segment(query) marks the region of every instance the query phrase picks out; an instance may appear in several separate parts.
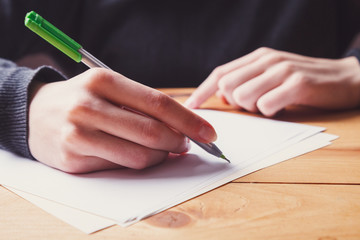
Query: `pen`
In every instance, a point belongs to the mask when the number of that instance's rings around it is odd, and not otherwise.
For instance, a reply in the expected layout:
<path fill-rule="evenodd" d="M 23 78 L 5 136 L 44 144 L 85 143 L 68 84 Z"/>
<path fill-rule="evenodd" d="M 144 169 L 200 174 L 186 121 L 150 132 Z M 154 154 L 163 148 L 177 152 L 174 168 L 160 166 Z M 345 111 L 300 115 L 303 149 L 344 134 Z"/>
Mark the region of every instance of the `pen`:
<path fill-rule="evenodd" d="M 78 63 L 82 62 L 90 68 L 97 67 L 105 68 L 110 69 L 110 68 L 85 50 L 82 46 L 58 29 L 35 12 L 33 11 L 26 14 L 24 23 L 26 27 L 27 27 L 68 56 Z M 223 159 L 231 163 L 224 155 L 218 147 L 213 143 L 202 143 L 194 140 L 190 138 L 193 142 L 209 153 L 215 156 Z"/>

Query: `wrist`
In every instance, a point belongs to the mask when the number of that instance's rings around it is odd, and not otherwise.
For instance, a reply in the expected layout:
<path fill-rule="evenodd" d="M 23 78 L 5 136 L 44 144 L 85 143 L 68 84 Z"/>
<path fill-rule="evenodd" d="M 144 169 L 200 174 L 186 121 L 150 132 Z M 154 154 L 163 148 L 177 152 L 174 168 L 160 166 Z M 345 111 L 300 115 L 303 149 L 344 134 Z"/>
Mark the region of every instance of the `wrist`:
<path fill-rule="evenodd" d="M 351 90 L 352 88 L 351 93 L 353 94 L 349 94 L 349 98 L 354 98 L 355 106 L 353 107 L 359 108 L 360 106 L 360 66 L 359 59 L 354 56 L 350 56 L 339 60 L 342 62 L 344 71 L 343 71 L 345 75 L 343 76 L 348 80 Z"/>
<path fill-rule="evenodd" d="M 44 82 L 34 81 L 32 81 L 29 86 L 28 91 L 28 101 L 30 105 L 34 97 L 40 89 L 40 88 L 44 86 L 45 84 Z"/>

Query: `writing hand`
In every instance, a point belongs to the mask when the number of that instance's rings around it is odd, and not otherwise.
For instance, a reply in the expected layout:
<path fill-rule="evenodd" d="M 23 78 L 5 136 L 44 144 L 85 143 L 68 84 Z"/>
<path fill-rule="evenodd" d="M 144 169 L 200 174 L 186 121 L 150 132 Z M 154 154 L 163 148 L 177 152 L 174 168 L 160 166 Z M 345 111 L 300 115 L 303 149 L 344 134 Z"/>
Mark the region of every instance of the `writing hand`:
<path fill-rule="evenodd" d="M 107 69 L 94 68 L 66 81 L 39 85 L 34 87 L 33 97 L 29 109 L 29 145 L 32 155 L 38 160 L 50 166 L 70 173 L 79 173 L 122 167 L 141 169 L 157 164 L 167 158 L 169 152 L 179 154 L 189 150 L 189 141 L 186 136 L 190 137 L 201 142 L 213 142 L 216 138 L 216 133 L 210 124 L 163 93 L 130 80 L 119 74 Z M 130 111 L 122 106 L 135 110 Z"/>

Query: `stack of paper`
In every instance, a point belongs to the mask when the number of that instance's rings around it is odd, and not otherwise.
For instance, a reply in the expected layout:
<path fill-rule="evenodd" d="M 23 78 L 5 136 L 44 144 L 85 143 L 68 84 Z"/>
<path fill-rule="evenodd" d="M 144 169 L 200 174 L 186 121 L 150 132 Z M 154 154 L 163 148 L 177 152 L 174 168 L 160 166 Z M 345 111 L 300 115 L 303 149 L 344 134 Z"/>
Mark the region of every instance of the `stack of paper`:
<path fill-rule="evenodd" d="M 232 162 L 230 164 L 209 154 L 194 144 L 188 154 L 170 158 L 160 165 L 144 170 L 138 170 L 124 169 L 98 172 L 87 174 L 68 174 L 46 166 L 38 162 L 25 159 L 4 151 L 0 151 L 0 183 L 26 199 L 85 232 L 90 233 L 114 224 L 126 226 L 159 212 L 235 179 L 260 169 L 325 146 L 337 137 L 323 132 L 324 128 L 292 123 L 208 110 L 196 110 L 197 113 L 209 121 L 217 131 L 218 137 L 216 144 Z"/>

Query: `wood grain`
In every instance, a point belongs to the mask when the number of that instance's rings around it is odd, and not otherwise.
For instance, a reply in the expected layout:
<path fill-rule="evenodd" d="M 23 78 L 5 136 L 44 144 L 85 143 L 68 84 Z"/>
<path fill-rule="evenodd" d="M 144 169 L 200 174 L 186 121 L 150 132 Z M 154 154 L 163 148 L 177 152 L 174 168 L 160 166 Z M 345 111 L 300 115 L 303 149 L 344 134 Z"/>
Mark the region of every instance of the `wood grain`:
<path fill-rule="evenodd" d="M 360 153 L 351 151 L 334 151 L 327 147 L 304 155 L 258 171 L 243 177 L 236 180 L 236 182 L 263 182 L 284 183 L 282 182 L 291 183 L 317 183 L 324 184 L 322 183 L 333 184 L 360 184 Z"/>
<path fill-rule="evenodd" d="M 1 222 L 0 235 L 1 239 L 60 239 L 84 239 L 199 239 L 337 239 L 360 239 L 360 185 L 327 185 L 305 184 L 265 184 L 231 183 L 219 188 L 127 228 L 114 227 L 89 235 L 84 234 L 38 209 L 32 205 L 1 188 L 0 193 L 0 202 Z"/>

